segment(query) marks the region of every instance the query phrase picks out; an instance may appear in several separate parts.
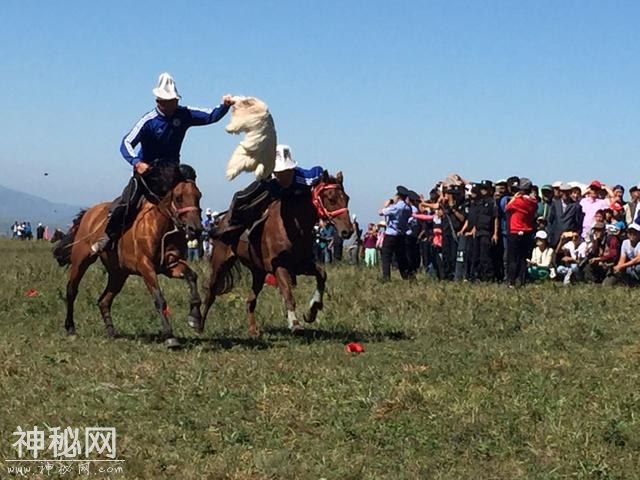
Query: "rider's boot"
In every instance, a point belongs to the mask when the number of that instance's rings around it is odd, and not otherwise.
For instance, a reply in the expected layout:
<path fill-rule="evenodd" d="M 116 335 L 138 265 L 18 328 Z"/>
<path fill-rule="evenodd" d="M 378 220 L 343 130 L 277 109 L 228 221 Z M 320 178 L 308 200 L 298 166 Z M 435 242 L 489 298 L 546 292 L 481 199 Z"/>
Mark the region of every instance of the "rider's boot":
<path fill-rule="evenodd" d="M 107 233 L 104 233 L 100 239 L 92 244 L 90 248 L 92 255 L 96 256 L 102 253 L 109 245 L 111 240 Z"/>

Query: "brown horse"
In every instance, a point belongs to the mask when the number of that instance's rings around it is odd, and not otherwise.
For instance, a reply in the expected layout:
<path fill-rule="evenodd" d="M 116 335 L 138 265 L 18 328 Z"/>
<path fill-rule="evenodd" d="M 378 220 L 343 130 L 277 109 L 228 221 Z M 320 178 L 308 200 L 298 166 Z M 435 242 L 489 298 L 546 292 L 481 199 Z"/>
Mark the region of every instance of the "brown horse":
<path fill-rule="evenodd" d="M 238 258 L 251 271 L 252 277 L 251 291 L 246 301 L 250 336 L 255 338 L 259 335 L 254 314 L 258 295 L 261 291 L 267 274 L 274 274 L 286 306 L 289 327 L 293 332 L 302 328 L 296 316 L 296 305 L 292 290 L 292 280 L 297 275 L 308 275 L 316 277 L 316 290 L 311 300 L 309 310 L 303 317 L 307 323 L 314 322 L 318 313 L 323 307 L 323 296 L 327 277 L 324 267 L 314 260 L 314 228 L 319 219 L 332 220 L 343 238 L 348 238 L 353 232 L 348 206 L 349 198 L 343 187 L 343 177 L 340 171 L 334 179 L 325 171 L 322 180 L 312 189 L 311 196 L 286 200 L 277 200 L 269 205 L 264 221 L 255 226 L 248 234 L 243 235 L 235 245 L 229 245 L 218 239 L 212 240 L 211 273 L 205 298 L 205 308 L 201 325 L 202 329 L 209 310 L 217 295 L 228 293 L 233 287 L 233 268 Z"/>
<path fill-rule="evenodd" d="M 108 284 L 99 299 L 98 304 L 109 338 L 116 335 L 111 316 L 111 307 L 114 297 L 121 291 L 129 275 L 138 275 L 142 277 L 151 295 L 162 322 L 163 336 L 168 347 L 179 347 L 179 341 L 174 337 L 169 319 L 169 310 L 158 284 L 158 274 L 163 274 L 171 278 L 182 278 L 189 284 L 191 296 L 188 323 L 194 328 L 201 329 L 200 297 L 197 286 L 197 275 L 183 259 L 186 248 L 185 232 L 197 233 L 202 230 L 199 201 L 201 194 L 194 181 L 185 179 L 178 176 L 172 187 L 162 198 L 156 197 L 158 202 L 145 201 L 132 225 L 122 236 L 114 248 L 105 251 L 99 256 L 108 273 Z M 67 234 L 54 250 L 54 256 L 60 265 L 70 265 L 66 294 L 66 313 L 65 328 L 69 334 L 75 334 L 74 305 L 80 281 L 90 265 L 98 259 L 90 253 L 90 246 L 103 234 L 107 219 L 109 203 L 101 203 L 81 212 L 76 218 L 73 225 Z"/>

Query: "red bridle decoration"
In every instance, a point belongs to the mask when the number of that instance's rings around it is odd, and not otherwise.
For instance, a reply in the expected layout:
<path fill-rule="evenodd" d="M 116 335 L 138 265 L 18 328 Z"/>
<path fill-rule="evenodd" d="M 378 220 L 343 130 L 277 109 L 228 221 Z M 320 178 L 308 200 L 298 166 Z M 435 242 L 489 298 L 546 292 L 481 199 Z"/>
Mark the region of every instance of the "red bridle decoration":
<path fill-rule="evenodd" d="M 324 219 L 331 219 L 348 212 L 348 208 L 346 207 L 340 208 L 329 212 L 324 205 L 322 200 L 321 195 L 324 190 L 336 189 L 340 186 L 337 184 L 321 183 L 312 188 L 312 202 L 316 209 L 319 218 Z"/>
<path fill-rule="evenodd" d="M 184 207 L 179 209 L 175 209 L 175 213 L 179 216 L 184 213 L 191 211 L 199 210 L 200 209 L 196 206 L 187 206 L 189 207 Z M 175 204 L 174 207 L 175 208 Z"/>

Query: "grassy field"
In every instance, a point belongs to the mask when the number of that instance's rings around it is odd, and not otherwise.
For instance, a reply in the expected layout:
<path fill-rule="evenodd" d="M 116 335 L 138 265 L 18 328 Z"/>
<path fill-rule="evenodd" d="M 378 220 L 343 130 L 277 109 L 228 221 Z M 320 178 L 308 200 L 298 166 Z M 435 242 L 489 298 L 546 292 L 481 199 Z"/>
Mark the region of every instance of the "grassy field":
<path fill-rule="evenodd" d="M 155 338 L 160 324 L 142 281 L 132 278 L 114 304 L 114 322 L 123 338 L 108 341 L 95 303 L 106 281 L 102 266 L 95 265 L 86 276 L 77 303 L 77 338 L 63 335 L 65 272 L 50 257 L 50 246 L 2 240 L 0 244 L 0 461 L 16 457 L 12 434 L 18 426 L 116 427 L 118 458 L 125 460 L 122 474 L 92 474 L 89 478 L 377 479 L 452 478 L 540 479 L 567 478 L 619 479 L 640 477 L 640 391 L 639 387 L 640 333 L 637 290 L 588 287 L 534 286 L 514 291 L 493 285 L 435 283 L 423 278 L 412 283 L 377 284 L 377 273 L 345 266 L 329 268 L 329 295 L 316 330 L 300 338 L 287 334 L 283 306 L 275 290 L 267 286 L 256 309 L 264 332 L 262 343 L 247 341 L 244 308 L 245 284 L 216 303 L 201 339 L 186 326 L 187 286 L 179 281 L 162 280 L 177 335 L 185 339 L 186 348 L 170 352 Z M 313 287 L 311 280 L 302 278 L 296 292 L 300 306 L 306 304 Z M 361 341 L 367 352 L 357 355 L 344 353 L 346 341 Z M 32 475 L 27 478 L 74 478 L 68 475 Z M 0 468 L 0 478 L 9 478 L 6 462 Z M 37 298 L 24 296 L 30 288 L 39 290 Z M 203 280 L 207 272 L 204 264 L 197 266 Z"/>

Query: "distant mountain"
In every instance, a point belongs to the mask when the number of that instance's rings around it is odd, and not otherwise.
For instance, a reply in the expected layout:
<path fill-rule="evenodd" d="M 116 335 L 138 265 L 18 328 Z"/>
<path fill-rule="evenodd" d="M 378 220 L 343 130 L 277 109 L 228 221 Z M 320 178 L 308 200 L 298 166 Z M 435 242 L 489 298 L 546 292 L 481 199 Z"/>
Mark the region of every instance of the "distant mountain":
<path fill-rule="evenodd" d="M 30 221 L 34 232 L 39 221 L 48 226 L 52 231 L 57 227 L 66 231 L 67 227 L 81 208 L 82 207 L 59 203 L 55 203 L 34 195 L 0 186 L 0 235 L 9 235 L 11 226 L 16 221 Z"/>

